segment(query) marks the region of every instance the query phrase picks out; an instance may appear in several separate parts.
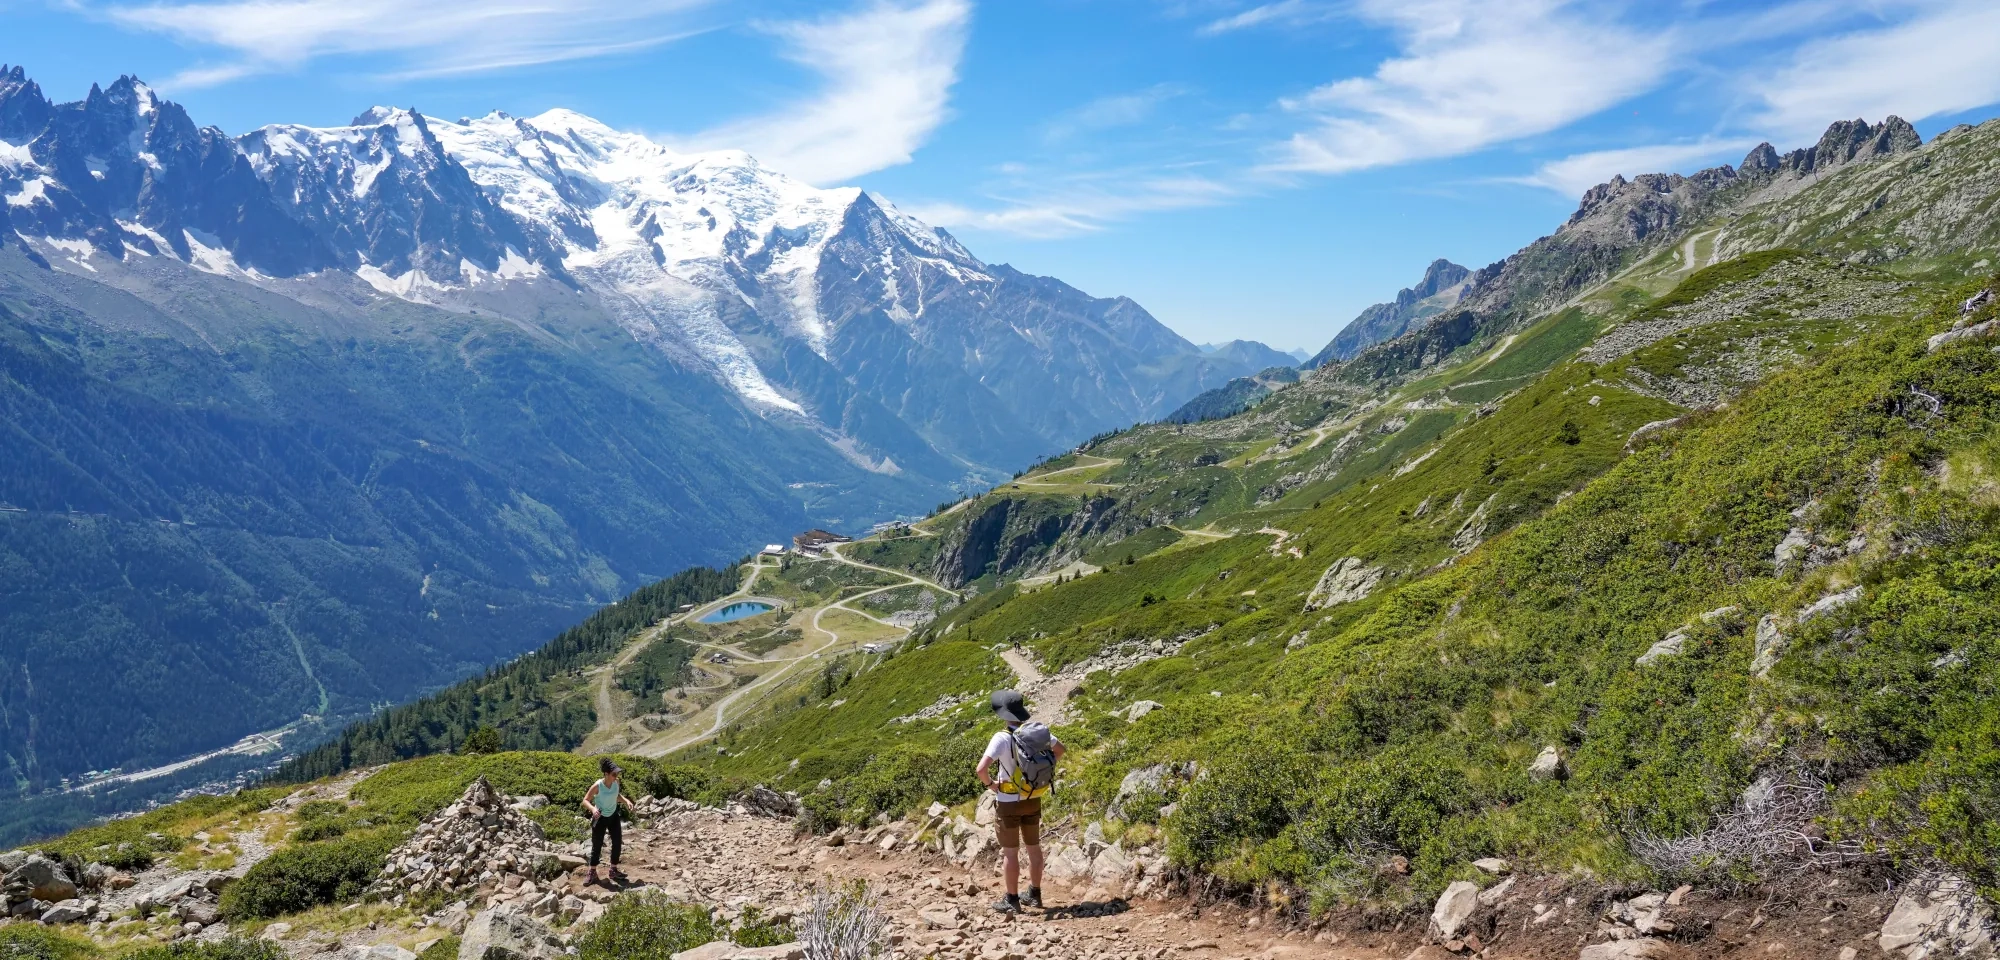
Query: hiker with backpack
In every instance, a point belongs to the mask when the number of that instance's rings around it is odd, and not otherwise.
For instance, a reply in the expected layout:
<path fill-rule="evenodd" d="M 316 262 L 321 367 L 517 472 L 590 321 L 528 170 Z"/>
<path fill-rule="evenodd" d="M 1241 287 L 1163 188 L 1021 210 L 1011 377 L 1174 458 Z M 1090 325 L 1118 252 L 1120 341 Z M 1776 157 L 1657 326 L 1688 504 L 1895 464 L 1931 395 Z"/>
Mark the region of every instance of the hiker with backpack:
<path fill-rule="evenodd" d="M 626 879 L 619 869 L 622 850 L 622 826 L 620 822 L 620 806 L 636 816 L 636 809 L 630 799 L 621 789 L 622 768 L 606 756 L 600 760 L 601 779 L 593 783 L 586 792 L 582 805 L 591 818 L 591 846 L 587 884 L 598 884 L 597 869 L 607 834 L 610 841 L 610 859 L 609 880 L 616 882 Z"/>
<path fill-rule="evenodd" d="M 1003 858 L 1006 895 L 993 909 L 1006 914 L 1019 914 L 1024 902 L 1019 893 L 1019 848 L 1026 847 L 1029 864 L 1029 885 L 1026 906 L 1043 907 L 1040 885 L 1044 863 L 1040 834 L 1042 799 L 1053 786 L 1056 765 L 1066 750 L 1045 724 L 1031 720 L 1022 695 L 1013 690 L 1000 690 L 991 697 L 992 708 L 1005 724 L 1005 729 L 994 734 L 974 771 L 977 778 L 996 795 L 996 830 Z"/>

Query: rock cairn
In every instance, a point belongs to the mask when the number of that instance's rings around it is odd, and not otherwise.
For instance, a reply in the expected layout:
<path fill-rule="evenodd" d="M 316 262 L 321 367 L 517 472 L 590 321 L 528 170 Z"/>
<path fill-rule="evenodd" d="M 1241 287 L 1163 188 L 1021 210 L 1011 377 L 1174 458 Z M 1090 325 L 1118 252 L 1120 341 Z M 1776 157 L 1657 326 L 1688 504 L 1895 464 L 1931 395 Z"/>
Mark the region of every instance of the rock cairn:
<path fill-rule="evenodd" d="M 559 897 L 542 886 L 582 860 L 558 854 L 549 844 L 541 827 L 521 812 L 529 803 L 511 804 L 482 776 L 471 784 L 460 799 L 422 823 L 390 856 L 375 886 L 375 893 L 401 901 L 403 897 L 441 894 L 451 900 L 470 898 L 478 902 L 527 901 L 533 905 L 545 897 L 550 898 L 550 914 L 559 909 Z"/>

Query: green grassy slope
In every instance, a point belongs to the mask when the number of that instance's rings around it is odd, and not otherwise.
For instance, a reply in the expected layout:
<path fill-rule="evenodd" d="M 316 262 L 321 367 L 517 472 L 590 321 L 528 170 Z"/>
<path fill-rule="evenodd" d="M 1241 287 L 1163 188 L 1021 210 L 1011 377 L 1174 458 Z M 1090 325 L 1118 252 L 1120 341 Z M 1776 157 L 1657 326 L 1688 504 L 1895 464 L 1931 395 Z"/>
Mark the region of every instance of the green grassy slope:
<path fill-rule="evenodd" d="M 926 651 L 1018 641 L 1054 670 L 1104 652 L 1181 644 L 1129 670 L 1086 677 L 1062 734 L 1081 746 L 1062 805 L 1101 812 L 1129 769 L 1196 761 L 1205 774 L 1157 799 L 1180 801 L 1161 825 L 1180 861 L 1232 880 L 1283 883 L 1321 902 L 1428 897 L 1484 854 L 1632 879 L 1718 878 L 1750 864 L 1673 862 L 1648 853 L 1654 840 L 1701 836 L 1759 775 L 1828 785 L 1821 827 L 1877 856 L 1953 864 L 1995 887 L 2000 837 L 1981 814 L 2000 799 L 2000 714 L 1983 692 L 2000 682 L 1989 638 L 1997 586 L 1987 559 L 1999 551 L 2000 359 L 1982 343 L 1929 355 L 1924 337 L 1948 326 L 1963 288 L 1909 294 L 1904 315 L 1859 319 L 1816 334 L 1821 349 L 1717 409 L 1633 439 L 1636 428 L 1685 413 L 1626 382 L 1624 371 L 1678 348 L 1670 338 L 1608 368 L 1564 363 L 1480 416 L 1450 417 L 1436 438 L 1377 458 L 1351 483 L 1294 492 L 1281 547 L 1272 533 L 1187 544 L 1035 592 L 996 591 L 952 611 L 925 633 Z M 841 733 L 795 720 L 758 761 L 721 757 L 717 767 L 801 787 L 861 757 L 851 740 L 950 752 L 956 741 L 891 727 Z M 1344 556 L 1382 570 L 1382 584 L 1363 599 L 1309 611 L 1304 600 L 1324 571 Z M 1783 254 L 1698 275 L 1665 305 L 1690 304 L 1760 279 Z M 1768 676 L 1751 671 L 1759 620 L 1771 616 L 1789 643 Z M 1802 608 L 1858 584 L 1854 606 L 1794 626 Z M 1529 761 L 1550 746 L 1564 756 L 1566 779 L 1533 780 Z M 1813 544 L 1781 574 L 1773 551 L 1795 526 Z M 1684 627 L 1682 652 L 1639 667 L 1635 658 Z M 961 691 L 904 680 L 894 689 L 904 704 Z M 1812 317 L 1765 317 L 1758 332 L 1818 330 Z M 1113 714 L 1139 698 L 1168 705 L 1133 725 Z M 880 695 L 866 673 L 840 692 L 849 701 Z M 1415 864 L 1407 880 L 1377 869 L 1391 855 Z M 778 766 L 783 756 L 814 757 L 813 771 Z M 1169 442 L 1138 464 L 1182 457 Z M 1698 615 L 1733 604 L 1738 610 L 1705 623 Z"/>

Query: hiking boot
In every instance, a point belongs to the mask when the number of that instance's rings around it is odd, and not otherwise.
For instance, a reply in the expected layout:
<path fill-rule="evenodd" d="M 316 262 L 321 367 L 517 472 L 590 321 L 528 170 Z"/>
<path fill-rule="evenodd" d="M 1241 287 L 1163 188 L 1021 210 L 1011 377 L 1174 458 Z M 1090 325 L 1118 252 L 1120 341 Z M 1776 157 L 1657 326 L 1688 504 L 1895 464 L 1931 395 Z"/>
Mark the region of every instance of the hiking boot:
<path fill-rule="evenodd" d="M 1022 900 L 1023 905 L 1039 909 L 1044 908 L 1041 891 L 1039 887 L 1035 887 L 1031 886 L 1026 895 Z"/>
<path fill-rule="evenodd" d="M 609 871 L 608 876 L 611 881 L 617 883 L 625 883 L 629 878 L 614 865 Z"/>
<path fill-rule="evenodd" d="M 591 867 L 588 871 L 585 880 L 585 885 L 596 885 L 600 882 L 598 873 L 595 867 Z"/>
<path fill-rule="evenodd" d="M 1018 915 L 1021 911 L 1021 906 L 1018 897 L 1011 895 L 993 904 L 993 909 L 999 913 L 1009 915 Z"/>

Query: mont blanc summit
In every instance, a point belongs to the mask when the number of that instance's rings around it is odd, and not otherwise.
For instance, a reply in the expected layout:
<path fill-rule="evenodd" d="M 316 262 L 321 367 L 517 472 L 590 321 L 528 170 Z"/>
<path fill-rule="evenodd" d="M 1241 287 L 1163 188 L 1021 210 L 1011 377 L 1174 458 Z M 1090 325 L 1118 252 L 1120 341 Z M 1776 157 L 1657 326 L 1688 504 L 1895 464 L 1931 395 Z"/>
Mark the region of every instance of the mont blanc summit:
<path fill-rule="evenodd" d="M 61 268 L 92 273 L 136 250 L 308 301 L 323 294 L 329 273 L 351 276 L 381 295 L 456 311 L 477 310 L 537 323 L 551 310 L 596 312 L 685 368 L 701 371 L 755 413 L 806 423 L 842 457 L 872 472 L 915 475 L 942 484 L 983 477 L 1101 430 L 1160 415 L 1199 391 L 1246 372 L 1226 358 L 1207 357 L 1129 300 L 1093 298 L 1060 282 L 984 263 L 953 238 L 855 187 L 817 188 L 765 167 L 740 150 L 685 154 L 566 109 L 522 119 L 498 112 L 452 122 L 402 108 L 374 107 L 340 128 L 274 124 L 235 138 L 193 124 L 184 111 L 129 76 L 77 103 L 53 104 L 18 67 L 0 79 L 0 109 L 8 150 L 0 174 L 15 234 Z"/>

